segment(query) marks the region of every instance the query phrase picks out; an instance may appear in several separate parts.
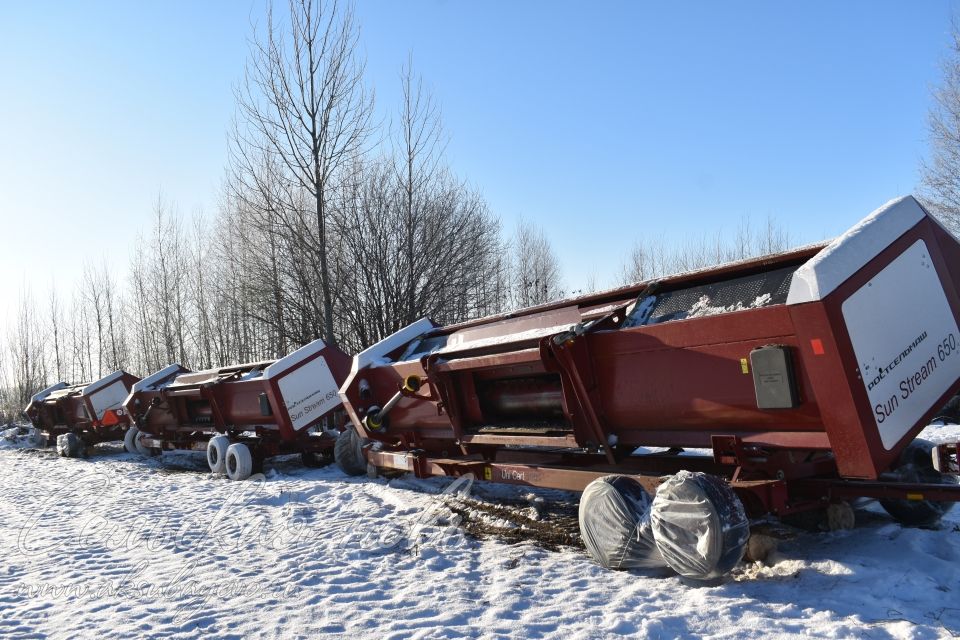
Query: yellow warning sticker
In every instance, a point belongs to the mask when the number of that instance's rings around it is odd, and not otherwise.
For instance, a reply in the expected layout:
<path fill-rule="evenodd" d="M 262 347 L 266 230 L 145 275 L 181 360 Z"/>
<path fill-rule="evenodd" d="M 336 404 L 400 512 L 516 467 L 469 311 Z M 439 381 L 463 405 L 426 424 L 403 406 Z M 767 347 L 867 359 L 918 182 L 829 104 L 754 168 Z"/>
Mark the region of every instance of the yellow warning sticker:
<path fill-rule="evenodd" d="M 743 374 L 749 374 L 749 363 L 747 358 L 741 358 L 740 360 L 741 370 Z"/>

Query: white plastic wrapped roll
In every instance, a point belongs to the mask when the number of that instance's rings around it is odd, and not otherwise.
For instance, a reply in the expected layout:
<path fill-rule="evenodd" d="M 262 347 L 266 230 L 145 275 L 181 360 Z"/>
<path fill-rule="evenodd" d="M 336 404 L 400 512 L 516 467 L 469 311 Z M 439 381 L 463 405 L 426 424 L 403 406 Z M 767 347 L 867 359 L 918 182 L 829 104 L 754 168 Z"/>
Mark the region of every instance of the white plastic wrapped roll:
<path fill-rule="evenodd" d="M 656 544 L 667 565 L 683 576 L 699 580 L 706 580 L 721 577 L 733 569 L 743 556 L 750 533 L 749 524 L 742 503 L 727 483 L 721 478 L 703 473 L 680 471 L 659 486 L 650 511 L 651 524 Z"/>
<path fill-rule="evenodd" d="M 614 569 L 627 569 L 641 567 L 663 567 L 664 563 L 654 541 L 650 526 L 650 516 L 651 497 L 639 482 L 629 476 L 611 475 L 596 479 L 588 485 L 582 495 L 579 508 L 579 521 L 582 538 L 591 557 L 603 567 Z"/>

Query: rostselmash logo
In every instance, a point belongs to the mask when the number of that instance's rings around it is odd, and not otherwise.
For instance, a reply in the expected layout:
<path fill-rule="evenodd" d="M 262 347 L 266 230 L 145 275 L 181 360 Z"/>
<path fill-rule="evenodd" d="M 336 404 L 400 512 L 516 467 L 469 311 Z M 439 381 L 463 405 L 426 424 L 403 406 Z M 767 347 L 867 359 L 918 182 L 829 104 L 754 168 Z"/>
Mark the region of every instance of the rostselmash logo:
<path fill-rule="evenodd" d="M 919 345 L 926 339 L 928 334 L 926 330 L 909 345 L 894 359 L 886 367 L 881 367 L 877 375 L 868 385 L 868 391 L 873 389 L 877 385 L 898 365 Z"/>

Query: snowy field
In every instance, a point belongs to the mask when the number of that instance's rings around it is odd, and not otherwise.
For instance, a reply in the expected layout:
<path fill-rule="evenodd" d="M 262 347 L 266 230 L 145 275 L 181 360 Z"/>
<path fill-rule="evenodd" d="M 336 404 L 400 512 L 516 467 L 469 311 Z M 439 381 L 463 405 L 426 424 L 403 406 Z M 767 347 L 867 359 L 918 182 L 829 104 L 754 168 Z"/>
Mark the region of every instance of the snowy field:
<path fill-rule="evenodd" d="M 667 571 L 610 572 L 593 564 L 581 549 L 560 546 L 551 549 L 503 536 L 467 537 L 449 506 L 465 503 L 449 496 L 450 480 L 349 478 L 334 467 L 306 470 L 293 458 L 269 464 L 264 481 L 236 483 L 205 473 L 203 456 L 171 455 L 149 461 L 124 453 L 121 446 L 101 445 L 89 459 L 74 460 L 8 443 L 0 451 L 0 547 L 0 637 L 209 637 L 213 638 L 418 637 L 719 637 L 941 638 L 960 635 L 960 508 L 950 514 L 938 530 L 905 529 L 892 521 L 874 504 L 858 510 L 856 530 L 821 534 L 805 533 L 783 542 L 770 564 L 743 564 L 722 584 L 694 585 Z M 526 516 L 570 512 L 577 499 L 572 494 L 479 484 L 453 487 L 480 500 L 508 501 Z M 959 427 L 928 428 L 926 438 L 960 437 Z"/>

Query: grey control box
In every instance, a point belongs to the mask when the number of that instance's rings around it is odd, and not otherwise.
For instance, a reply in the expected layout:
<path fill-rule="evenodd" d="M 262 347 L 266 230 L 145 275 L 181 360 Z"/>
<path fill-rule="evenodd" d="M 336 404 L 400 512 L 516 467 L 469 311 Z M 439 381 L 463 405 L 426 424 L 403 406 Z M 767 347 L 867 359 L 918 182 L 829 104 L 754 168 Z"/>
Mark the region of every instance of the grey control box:
<path fill-rule="evenodd" d="M 794 408 L 799 405 L 799 395 L 797 391 L 790 347 L 783 345 L 768 345 L 753 350 L 750 354 L 750 362 L 756 394 L 757 407 L 761 409 L 785 409 Z"/>

